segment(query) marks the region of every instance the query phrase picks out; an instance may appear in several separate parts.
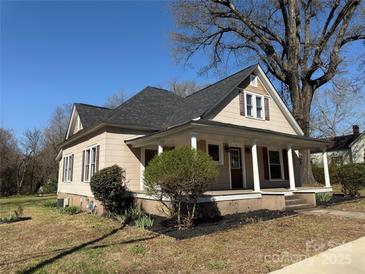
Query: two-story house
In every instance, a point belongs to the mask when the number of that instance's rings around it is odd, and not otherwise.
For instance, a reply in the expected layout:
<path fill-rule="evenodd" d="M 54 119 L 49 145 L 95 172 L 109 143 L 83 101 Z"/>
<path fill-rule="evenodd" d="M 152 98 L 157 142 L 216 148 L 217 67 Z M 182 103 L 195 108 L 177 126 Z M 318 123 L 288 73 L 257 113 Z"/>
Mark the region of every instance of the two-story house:
<path fill-rule="evenodd" d="M 148 196 L 144 191 L 143 173 L 145 168 L 153 157 L 167 149 L 186 146 L 209 153 L 219 169 L 219 174 L 208 190 L 198 202 L 205 204 L 214 203 L 222 215 L 258 209 L 270 209 L 281 210 L 315 204 L 315 192 L 332 192 L 329 179 L 326 154 L 327 142 L 303 136 L 301 129 L 258 64 L 247 68 L 204 88 L 189 96 L 182 98 L 169 91 L 153 87 L 147 87 L 119 106 L 113 109 L 81 104 L 74 105 L 65 142 L 58 156 L 59 170 L 58 197 L 69 204 L 85 206 L 95 203 L 100 212 L 101 206 L 94 200 L 89 183 L 90 179 L 97 170 L 116 164 L 125 169 L 128 188 L 139 206 L 149 213 L 160 214 L 160 203 L 153 197 Z M 299 175 L 299 163 L 297 149 L 322 149 L 326 185 L 322 188 L 303 188 Z"/>

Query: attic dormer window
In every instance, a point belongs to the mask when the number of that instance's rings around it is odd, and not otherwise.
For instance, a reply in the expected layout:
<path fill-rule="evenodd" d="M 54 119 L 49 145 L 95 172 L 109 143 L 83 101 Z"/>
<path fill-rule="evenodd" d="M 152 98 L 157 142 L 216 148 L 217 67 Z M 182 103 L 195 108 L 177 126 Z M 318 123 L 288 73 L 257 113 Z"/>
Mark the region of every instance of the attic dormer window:
<path fill-rule="evenodd" d="M 82 126 L 81 121 L 79 115 L 77 118 L 77 131 L 81 130 L 82 128 Z"/>
<path fill-rule="evenodd" d="M 250 85 L 255 86 L 253 87 L 257 87 L 257 76 L 255 75 L 250 75 Z"/>

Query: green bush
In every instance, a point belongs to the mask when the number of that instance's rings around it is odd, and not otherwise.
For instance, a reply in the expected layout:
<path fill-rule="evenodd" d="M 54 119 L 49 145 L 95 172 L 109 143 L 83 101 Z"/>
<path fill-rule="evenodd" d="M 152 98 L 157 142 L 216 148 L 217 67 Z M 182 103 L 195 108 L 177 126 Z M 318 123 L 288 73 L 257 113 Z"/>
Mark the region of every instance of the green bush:
<path fill-rule="evenodd" d="M 120 214 L 124 208 L 126 208 L 129 202 L 129 199 L 126 194 L 127 190 L 125 180 L 125 171 L 117 165 L 113 165 L 113 166 L 105 168 L 99 171 L 92 176 L 90 183 L 91 189 L 96 199 L 100 201 L 108 212 L 112 214 Z"/>
<path fill-rule="evenodd" d="M 53 181 L 51 180 L 47 182 L 43 187 L 43 193 L 53 193 L 57 192 L 57 181 Z"/>
<path fill-rule="evenodd" d="M 337 181 L 340 183 L 342 188 L 342 192 L 346 195 L 354 196 L 358 196 L 359 195 L 359 191 L 364 185 L 365 187 L 365 165 L 363 164 L 348 164 L 339 167 L 337 173 Z"/>
<path fill-rule="evenodd" d="M 59 208 L 58 211 L 62 214 L 73 215 L 77 214 L 81 212 L 81 208 L 77 206 L 71 206 L 69 207 Z"/>
<path fill-rule="evenodd" d="M 57 201 L 55 200 L 49 200 L 45 201 L 43 204 L 42 203 L 43 207 L 55 208 L 57 207 Z"/>
<path fill-rule="evenodd" d="M 327 193 L 316 193 L 316 201 L 320 203 L 326 203 L 330 201 L 332 197 Z"/>
<path fill-rule="evenodd" d="M 19 205 L 13 212 L 14 213 L 7 215 L 9 216 L 0 217 L 0 223 L 9 223 L 17 221 L 21 219 L 22 219 L 23 215 L 23 210 L 22 206 Z"/>
<path fill-rule="evenodd" d="M 135 220 L 135 225 L 140 228 L 143 229 L 147 228 L 148 227 L 152 227 L 154 222 L 154 220 L 150 217 L 146 215 L 145 215 Z"/>
<path fill-rule="evenodd" d="M 164 152 L 158 156 L 154 157 L 146 168 L 144 174 L 145 184 L 147 193 L 159 198 L 166 206 L 170 212 L 170 216 L 176 220 L 179 227 L 183 224 L 187 226 L 191 226 L 194 218 L 197 200 L 199 196 L 207 190 L 209 185 L 217 175 L 217 167 L 211 158 L 204 152 L 193 150 L 188 147 L 184 147 Z M 164 203 L 162 197 L 168 197 L 171 203 Z"/>
<path fill-rule="evenodd" d="M 317 165 L 312 165 L 312 169 L 313 175 L 316 181 L 324 186 L 325 182 L 324 174 L 324 170 L 323 166 Z M 332 184 L 337 183 L 337 171 L 339 167 L 339 166 L 333 163 L 329 164 L 329 173 L 331 181 Z"/>

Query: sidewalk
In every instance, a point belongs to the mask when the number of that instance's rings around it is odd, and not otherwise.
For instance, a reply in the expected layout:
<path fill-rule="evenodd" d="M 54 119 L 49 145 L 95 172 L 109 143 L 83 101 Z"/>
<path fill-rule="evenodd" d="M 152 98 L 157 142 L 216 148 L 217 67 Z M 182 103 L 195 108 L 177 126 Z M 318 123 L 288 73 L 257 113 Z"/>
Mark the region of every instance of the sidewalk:
<path fill-rule="evenodd" d="M 365 237 L 356 240 L 334 248 L 325 251 L 319 254 L 283 268 L 271 273 L 280 274 L 293 274 L 291 273 L 299 274 L 303 273 L 310 274 L 324 273 L 339 274 L 350 274 L 365 273 Z"/>
<path fill-rule="evenodd" d="M 365 212 L 364 212 L 344 211 L 332 209 L 314 209 L 310 210 L 304 210 L 300 211 L 301 214 L 312 215 L 331 215 L 335 216 L 352 218 L 359 219 L 364 219 L 365 221 Z"/>

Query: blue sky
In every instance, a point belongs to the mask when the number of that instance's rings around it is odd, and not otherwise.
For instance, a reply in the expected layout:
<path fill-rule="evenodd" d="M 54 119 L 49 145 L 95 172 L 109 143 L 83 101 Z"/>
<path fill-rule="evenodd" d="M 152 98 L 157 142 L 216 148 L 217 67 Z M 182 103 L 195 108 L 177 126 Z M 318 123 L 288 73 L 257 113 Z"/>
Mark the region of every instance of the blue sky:
<path fill-rule="evenodd" d="M 129 97 L 148 85 L 163 86 L 171 79 L 185 80 L 191 78 L 205 84 L 209 79 L 204 78 L 197 79 L 197 72 L 201 58 L 195 58 L 196 69 L 188 69 L 174 63 L 171 53 L 171 45 L 169 41 L 169 32 L 173 30 L 174 23 L 169 13 L 167 2 L 119 2 L 85 1 L 73 2 L 66 1 L 58 2 L 45 1 L 35 2 L 1 2 L 1 116 L 2 126 L 13 129 L 18 136 L 27 128 L 46 126 L 50 115 L 57 105 L 76 102 L 81 102 L 99 105 L 104 103 L 105 98 L 123 89 Z"/>
<path fill-rule="evenodd" d="M 174 23 L 169 13 L 167 2 L 81 1 L 38 1 L 1 1 L 1 101 L 0 106 L 1 126 L 12 129 L 18 135 L 22 134 L 26 128 L 42 127 L 46 126 L 52 112 L 56 106 L 68 103 L 79 102 L 99 105 L 105 103 L 105 98 L 123 89 L 129 97 L 148 85 L 166 86 L 169 80 L 195 80 L 203 85 L 217 79 L 215 74 L 198 78 L 197 71 L 206 61 L 205 56 L 199 55 L 193 59 L 194 67 L 185 68 L 180 64 L 175 64 L 172 57 L 169 34 L 174 28 Z"/>

